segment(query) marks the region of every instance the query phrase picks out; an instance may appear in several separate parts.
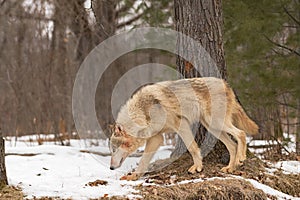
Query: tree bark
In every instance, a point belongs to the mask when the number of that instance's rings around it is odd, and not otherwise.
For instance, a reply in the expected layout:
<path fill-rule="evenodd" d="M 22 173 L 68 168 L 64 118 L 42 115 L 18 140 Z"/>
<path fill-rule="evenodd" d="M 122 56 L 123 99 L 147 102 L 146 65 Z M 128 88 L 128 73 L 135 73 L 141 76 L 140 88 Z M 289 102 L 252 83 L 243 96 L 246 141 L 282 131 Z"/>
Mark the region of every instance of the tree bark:
<path fill-rule="evenodd" d="M 4 187 L 6 185 L 8 185 L 7 177 L 6 173 L 5 160 L 5 142 L 2 136 L 2 132 L 0 128 L 0 189 Z"/>
<path fill-rule="evenodd" d="M 296 153 L 299 157 L 300 155 L 300 98 L 298 98 L 297 109 L 298 114 L 297 115 L 298 120 L 296 121 L 298 121 L 296 135 Z"/>
<path fill-rule="evenodd" d="M 192 0 L 174 0 L 175 14 L 175 19 L 176 31 L 180 32 L 192 38 L 201 44 L 204 49 L 205 49 L 217 66 L 218 70 L 213 68 L 213 63 L 203 57 L 203 55 L 196 51 L 187 52 L 190 58 L 194 59 L 194 65 L 196 61 L 196 67 L 178 55 L 176 61 L 178 70 L 181 74 L 182 78 L 203 77 L 211 76 L 226 79 L 226 67 L 224 55 L 222 29 L 223 24 L 222 7 L 222 0 L 200 0 L 196 1 Z M 225 146 L 219 142 L 217 142 L 217 139 L 209 133 L 206 130 L 202 125 L 194 124 L 192 128 L 194 133 L 196 133 L 195 139 L 200 146 L 201 143 L 202 156 L 205 157 L 214 148 L 218 151 L 217 155 L 222 155 L 221 157 L 226 163 L 229 159 L 229 155 Z M 172 154 L 173 157 L 177 157 L 186 151 L 186 148 L 179 136 L 178 139 L 175 150 Z M 177 43 L 178 49 L 182 48 L 184 51 L 192 48 L 187 48 L 192 45 L 183 40 L 182 41 L 179 36 Z"/>
<path fill-rule="evenodd" d="M 102 76 L 98 84 L 96 96 L 96 108 L 100 125 L 105 132 L 108 133 L 106 129 L 107 129 L 108 125 L 114 123 L 112 112 L 111 103 L 111 96 L 114 86 L 117 82 L 121 75 L 125 73 L 124 69 L 120 63 L 118 65 L 118 59 L 111 64 L 111 65 L 105 72 Z M 100 0 L 93 0 L 92 3 L 92 8 L 96 21 L 96 33 L 98 37 L 98 41 L 99 43 L 103 41 L 111 36 L 115 34 L 117 22 L 116 15 L 116 10 L 117 0 L 108 0 L 104 1 Z"/>
<path fill-rule="evenodd" d="M 80 63 L 81 63 L 92 49 L 98 44 L 98 40 L 94 39 L 96 38 L 96 34 L 93 34 L 93 30 L 91 28 L 89 24 L 88 17 L 88 15 L 84 7 L 85 0 L 75 0 L 73 1 L 68 1 L 68 5 L 71 9 L 70 14 L 70 28 L 75 35 L 78 43 L 76 50 L 76 60 Z"/>

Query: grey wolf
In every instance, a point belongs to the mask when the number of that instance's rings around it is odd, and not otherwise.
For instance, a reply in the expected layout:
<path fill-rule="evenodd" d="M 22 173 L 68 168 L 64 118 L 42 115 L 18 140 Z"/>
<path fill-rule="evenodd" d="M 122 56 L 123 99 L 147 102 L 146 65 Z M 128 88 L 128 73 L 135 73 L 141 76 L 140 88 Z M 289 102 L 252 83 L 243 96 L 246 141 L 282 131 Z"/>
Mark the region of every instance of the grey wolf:
<path fill-rule="evenodd" d="M 141 146 L 146 145 L 143 155 L 135 172 L 130 175 L 125 175 L 120 179 L 129 180 L 136 180 L 145 173 L 152 157 L 159 147 L 163 142 L 163 133 L 169 133 L 176 132 L 181 137 L 192 157 L 194 164 L 188 170 L 189 173 L 202 172 L 202 159 L 200 149 L 195 141 L 191 129 L 192 124 L 199 122 L 211 133 L 224 143 L 230 154 L 230 160 L 228 165 L 220 170 L 226 173 L 230 173 L 246 159 L 246 133 L 253 135 L 258 133 L 258 125 L 250 119 L 236 99 L 234 92 L 224 80 L 211 77 L 204 77 L 161 82 L 146 86 L 142 88 L 132 96 L 120 110 L 115 125 L 111 126 L 112 132 L 110 140 L 110 148 L 112 153 L 110 169 L 113 170 L 121 166 L 126 157 L 135 151 Z M 231 135 L 236 141 L 231 140 Z"/>

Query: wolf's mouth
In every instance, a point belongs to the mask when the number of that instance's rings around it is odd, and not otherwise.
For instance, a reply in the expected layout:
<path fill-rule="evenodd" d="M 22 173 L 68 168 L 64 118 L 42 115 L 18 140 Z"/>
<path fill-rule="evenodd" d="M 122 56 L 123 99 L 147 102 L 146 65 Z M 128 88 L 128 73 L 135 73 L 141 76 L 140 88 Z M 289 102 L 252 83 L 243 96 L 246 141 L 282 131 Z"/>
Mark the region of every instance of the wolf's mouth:
<path fill-rule="evenodd" d="M 124 160 L 124 158 L 121 158 L 119 165 L 120 166 L 121 166 Z"/>
<path fill-rule="evenodd" d="M 124 160 L 124 158 L 121 158 L 121 159 L 118 166 L 117 167 L 113 166 L 110 166 L 110 169 L 113 170 L 114 170 L 120 167 L 122 164 Z"/>

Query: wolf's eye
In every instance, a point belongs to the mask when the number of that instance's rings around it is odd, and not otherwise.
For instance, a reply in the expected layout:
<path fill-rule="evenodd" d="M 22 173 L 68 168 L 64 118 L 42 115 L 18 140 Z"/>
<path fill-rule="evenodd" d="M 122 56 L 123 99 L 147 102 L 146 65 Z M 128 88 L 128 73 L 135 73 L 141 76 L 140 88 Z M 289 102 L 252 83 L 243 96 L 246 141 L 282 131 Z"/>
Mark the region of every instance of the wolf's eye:
<path fill-rule="evenodd" d="M 111 153 L 115 153 L 117 148 L 113 145 L 111 145 L 113 144 L 109 145 L 109 148 Z"/>

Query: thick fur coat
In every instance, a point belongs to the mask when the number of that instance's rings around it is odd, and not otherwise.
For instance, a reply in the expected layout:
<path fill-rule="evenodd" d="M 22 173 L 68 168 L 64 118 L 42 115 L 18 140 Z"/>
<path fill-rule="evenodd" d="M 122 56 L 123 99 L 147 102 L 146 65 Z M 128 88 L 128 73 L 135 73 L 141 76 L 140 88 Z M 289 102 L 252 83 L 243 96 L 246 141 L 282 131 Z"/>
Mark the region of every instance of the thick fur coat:
<path fill-rule="evenodd" d="M 254 135 L 258 133 L 258 127 L 246 114 L 242 107 L 237 101 L 233 91 L 224 80 L 207 76 L 206 78 L 197 78 L 160 82 L 150 85 L 144 87 L 134 94 L 121 109 L 117 118 L 116 123 L 112 129 L 111 144 L 112 153 L 111 166 L 111 170 L 120 166 L 127 156 L 146 143 L 146 148 L 138 167 L 135 173 L 122 177 L 122 179 L 131 180 L 136 180 L 146 171 L 149 163 L 153 155 L 163 141 L 162 133 L 175 132 L 179 134 L 193 158 L 194 164 L 188 171 L 191 173 L 200 172 L 202 169 L 202 159 L 200 150 L 194 140 L 190 125 L 199 122 L 210 132 L 225 144 L 230 154 L 230 160 L 229 165 L 221 169 L 224 172 L 232 172 L 242 161 L 246 159 L 246 133 Z M 229 135 L 234 137 L 237 143 L 232 140 Z"/>

